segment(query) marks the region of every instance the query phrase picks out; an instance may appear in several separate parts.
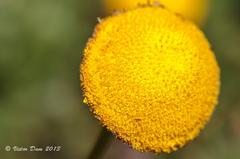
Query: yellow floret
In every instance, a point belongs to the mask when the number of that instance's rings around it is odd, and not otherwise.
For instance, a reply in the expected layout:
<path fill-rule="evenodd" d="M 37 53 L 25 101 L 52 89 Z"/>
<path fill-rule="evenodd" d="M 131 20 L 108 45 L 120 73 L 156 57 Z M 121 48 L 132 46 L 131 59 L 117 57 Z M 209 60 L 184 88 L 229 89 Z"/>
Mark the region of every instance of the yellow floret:
<path fill-rule="evenodd" d="M 194 24 L 179 17 L 166 9 L 159 7 L 143 7 L 107 18 L 97 25 L 93 38 L 89 41 L 84 51 L 84 57 L 80 67 L 81 75 L 81 84 L 85 98 L 84 102 L 88 104 L 95 115 L 103 124 L 119 138 L 137 150 L 142 151 L 167 152 L 171 152 L 184 145 L 189 141 L 196 137 L 209 119 L 217 102 L 217 98 L 219 91 L 219 77 L 220 71 L 214 55 L 207 40 L 203 34 Z"/>
<path fill-rule="evenodd" d="M 187 18 L 199 24 L 202 24 L 204 21 L 205 20 L 209 4 L 209 0 L 102 0 L 103 2 L 104 10 L 108 13 L 112 13 L 113 11 L 125 9 L 132 9 L 136 7 L 140 4 L 146 4 L 150 2 L 151 3 L 159 2 L 161 4 L 165 6 L 171 10 L 177 13 L 182 15 Z"/>

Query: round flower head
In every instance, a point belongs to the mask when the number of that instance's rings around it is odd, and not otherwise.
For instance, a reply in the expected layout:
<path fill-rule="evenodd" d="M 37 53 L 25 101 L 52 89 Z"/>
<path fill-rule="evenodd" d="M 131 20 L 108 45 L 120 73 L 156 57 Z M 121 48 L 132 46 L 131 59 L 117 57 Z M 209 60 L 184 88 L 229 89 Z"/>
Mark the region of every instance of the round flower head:
<path fill-rule="evenodd" d="M 173 13 L 163 8 L 155 6 L 148 6 L 118 14 L 101 21 L 97 26 L 93 37 L 88 43 L 84 53 L 84 57 L 80 67 L 81 75 L 81 84 L 83 88 L 84 98 L 84 102 L 88 104 L 95 115 L 103 124 L 119 138 L 137 150 L 141 151 L 170 152 L 184 145 L 189 141 L 196 137 L 209 119 L 217 102 L 217 98 L 219 91 L 219 68 L 214 55 L 207 40 L 201 31 L 192 23 L 177 16 Z"/>
<path fill-rule="evenodd" d="M 104 8 L 107 13 L 110 13 L 116 10 L 132 9 L 141 4 L 152 3 L 158 2 L 159 3 L 165 6 L 171 10 L 177 13 L 182 15 L 187 18 L 194 21 L 195 22 L 200 24 L 203 23 L 203 22 L 206 17 L 208 5 L 209 0 L 102 0 Z"/>

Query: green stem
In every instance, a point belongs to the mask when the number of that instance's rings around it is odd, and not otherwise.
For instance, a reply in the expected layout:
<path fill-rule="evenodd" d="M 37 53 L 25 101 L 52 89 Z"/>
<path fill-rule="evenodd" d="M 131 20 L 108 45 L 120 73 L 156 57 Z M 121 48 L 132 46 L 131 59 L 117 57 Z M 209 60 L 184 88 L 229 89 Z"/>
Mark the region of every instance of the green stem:
<path fill-rule="evenodd" d="M 109 132 L 104 128 L 103 127 L 95 144 L 95 145 L 92 150 L 90 154 L 87 158 L 88 159 L 100 159 L 101 157 L 104 153 L 105 152 L 110 140 L 111 140 L 111 136 L 110 132 Z"/>

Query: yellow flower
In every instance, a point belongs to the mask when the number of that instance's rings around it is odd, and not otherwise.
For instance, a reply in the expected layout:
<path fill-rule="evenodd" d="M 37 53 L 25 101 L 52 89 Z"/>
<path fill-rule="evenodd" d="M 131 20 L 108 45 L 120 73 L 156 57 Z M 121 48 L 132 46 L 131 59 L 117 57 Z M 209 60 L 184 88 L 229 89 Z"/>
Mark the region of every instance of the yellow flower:
<path fill-rule="evenodd" d="M 114 10 L 131 9 L 136 7 L 137 5 L 142 4 L 146 4 L 148 1 L 152 3 L 157 2 L 165 6 L 171 10 L 182 15 L 187 18 L 199 24 L 202 24 L 204 21 L 206 17 L 207 11 L 209 4 L 209 0 L 102 0 L 103 2 L 104 10 L 108 13 L 110 13 L 114 11 Z"/>
<path fill-rule="evenodd" d="M 101 21 L 97 26 L 92 39 L 90 39 L 84 52 L 84 57 L 80 67 L 81 76 L 81 84 L 85 98 L 84 102 L 88 104 L 95 115 L 103 124 L 119 138 L 137 150 L 141 151 L 170 152 L 184 145 L 189 141 L 196 137 L 209 119 L 217 102 L 217 98 L 219 91 L 219 77 L 220 71 L 214 55 L 207 40 L 201 31 L 192 23 L 177 16 L 168 10 L 157 6 L 153 7 L 148 6 L 136 9 L 107 18 Z"/>

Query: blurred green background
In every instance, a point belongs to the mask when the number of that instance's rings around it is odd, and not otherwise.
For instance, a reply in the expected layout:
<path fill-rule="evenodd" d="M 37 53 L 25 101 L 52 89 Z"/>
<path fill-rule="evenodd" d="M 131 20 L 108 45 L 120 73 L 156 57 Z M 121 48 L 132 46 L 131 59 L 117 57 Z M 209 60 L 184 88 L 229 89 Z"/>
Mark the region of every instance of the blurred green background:
<path fill-rule="evenodd" d="M 87 106 L 83 105 L 79 83 L 79 65 L 83 49 L 97 22 L 97 17 L 103 17 L 100 0 L 0 0 L 0 159 L 85 159 L 91 150 L 99 133 L 101 126 L 89 111 Z M 212 45 L 222 70 L 221 78 L 222 86 L 219 104 L 210 122 L 198 138 L 183 148 L 171 154 L 164 154 L 157 156 L 150 153 L 138 153 L 116 139 L 111 142 L 109 148 L 103 157 L 105 159 L 143 159 L 160 158 L 183 159 L 235 159 L 240 158 L 240 0 L 212 0 L 208 21 L 203 29 Z M 61 146 L 61 150 L 57 152 L 6 152 L 4 147 L 8 145 L 12 146 L 27 147 L 33 145 L 38 147 L 53 146 Z"/>

